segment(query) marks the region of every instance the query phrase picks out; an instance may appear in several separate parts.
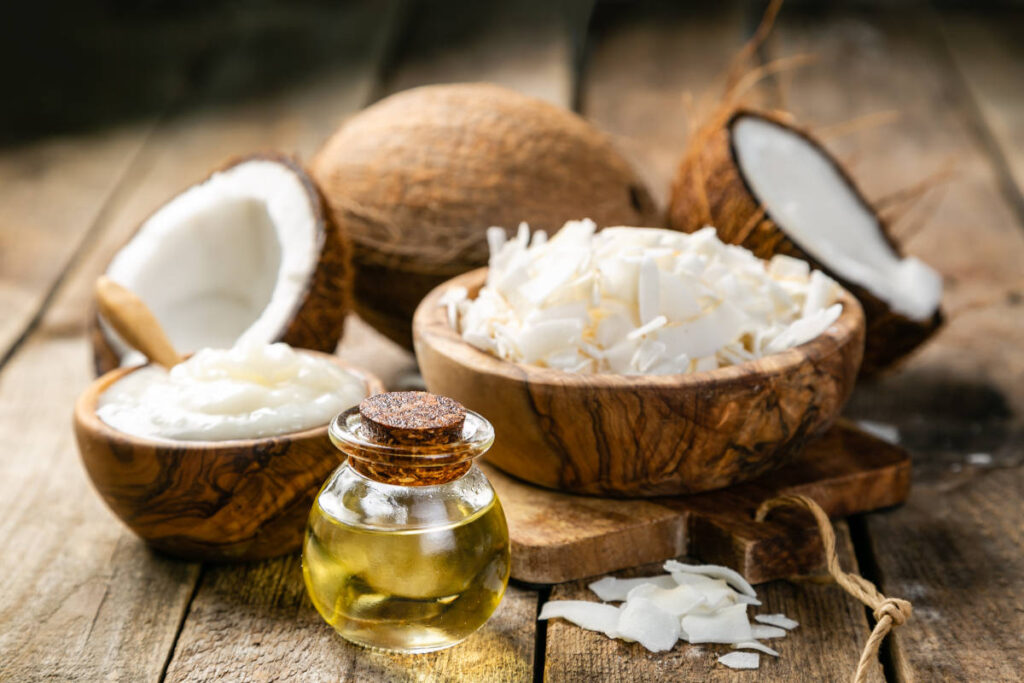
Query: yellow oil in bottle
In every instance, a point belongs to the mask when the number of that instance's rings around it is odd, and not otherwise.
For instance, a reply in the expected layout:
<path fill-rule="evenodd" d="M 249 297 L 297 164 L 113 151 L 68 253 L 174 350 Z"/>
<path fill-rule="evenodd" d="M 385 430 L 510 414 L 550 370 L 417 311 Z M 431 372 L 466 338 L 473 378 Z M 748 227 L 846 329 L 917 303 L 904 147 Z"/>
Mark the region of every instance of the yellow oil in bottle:
<path fill-rule="evenodd" d="M 344 638 L 364 646 L 407 652 L 426 652 L 454 645 L 470 635 L 489 618 L 502 598 L 508 579 L 510 562 L 507 526 L 501 506 L 495 496 L 489 504 L 459 520 L 436 526 L 380 529 L 343 524 L 323 510 L 318 500 L 314 505 L 307 530 L 303 554 L 303 572 L 307 589 L 317 610 Z"/>

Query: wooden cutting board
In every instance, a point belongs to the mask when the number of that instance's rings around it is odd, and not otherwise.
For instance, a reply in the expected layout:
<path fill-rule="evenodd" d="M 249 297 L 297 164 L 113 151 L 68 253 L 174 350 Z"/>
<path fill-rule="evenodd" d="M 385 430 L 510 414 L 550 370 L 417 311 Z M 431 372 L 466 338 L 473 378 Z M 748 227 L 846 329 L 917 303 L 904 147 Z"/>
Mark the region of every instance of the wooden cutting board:
<path fill-rule="evenodd" d="M 910 461 L 906 451 L 843 422 L 807 446 L 796 463 L 752 482 L 712 492 L 683 497 L 624 500 L 572 495 L 543 489 L 510 477 L 485 463 L 484 467 L 501 499 L 508 520 L 512 546 L 512 578 L 531 583 L 552 584 L 596 575 L 685 554 L 706 562 L 734 567 L 753 583 L 810 573 L 823 566 L 819 536 L 809 516 L 798 511 L 778 510 L 764 524 L 753 521 L 759 503 L 778 494 L 807 494 L 835 518 L 903 503 L 909 493 Z"/>

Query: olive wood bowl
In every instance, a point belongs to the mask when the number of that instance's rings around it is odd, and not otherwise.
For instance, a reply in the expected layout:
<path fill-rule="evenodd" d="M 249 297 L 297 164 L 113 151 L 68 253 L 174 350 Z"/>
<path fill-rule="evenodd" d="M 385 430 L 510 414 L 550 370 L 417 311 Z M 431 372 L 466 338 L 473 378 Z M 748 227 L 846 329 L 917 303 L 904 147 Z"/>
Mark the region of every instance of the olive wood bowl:
<path fill-rule="evenodd" d="M 497 438 L 486 459 L 508 473 L 544 487 L 578 493 L 624 497 L 639 497 L 692 493 L 720 488 L 751 479 L 792 462 L 805 443 L 832 425 L 852 390 L 862 357 L 865 331 L 862 307 L 845 289 L 839 297 L 844 309 L 838 320 L 820 336 L 796 348 L 739 365 L 693 374 L 632 376 L 609 374 L 577 374 L 502 360 L 467 344 L 451 326 L 440 300 L 447 288 L 463 285 L 474 298 L 487 277 L 485 268 L 463 274 L 435 288 L 419 305 L 413 321 L 416 356 L 429 391 L 453 397 L 492 421 Z"/>
<path fill-rule="evenodd" d="M 84 467 L 107 506 L 134 532 L 155 549 L 177 557 L 196 560 L 231 561 L 263 559 L 296 551 L 301 545 L 304 529 L 315 495 L 326 478 L 344 459 L 328 438 L 328 425 L 293 433 L 248 440 L 202 441 L 179 441 L 145 438 L 118 431 L 96 416 L 98 397 L 113 383 L 139 367 L 114 369 L 94 381 L 78 398 L 74 412 L 74 429 Z M 384 391 L 380 379 L 327 354 L 302 350 L 328 359 L 364 380 L 368 395 Z"/>

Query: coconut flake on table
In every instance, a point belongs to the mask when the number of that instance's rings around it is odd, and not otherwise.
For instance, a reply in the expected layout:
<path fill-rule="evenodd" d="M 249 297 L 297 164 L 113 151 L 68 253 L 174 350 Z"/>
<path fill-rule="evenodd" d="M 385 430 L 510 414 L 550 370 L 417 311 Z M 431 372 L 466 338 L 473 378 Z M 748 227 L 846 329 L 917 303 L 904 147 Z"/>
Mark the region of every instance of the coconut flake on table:
<path fill-rule="evenodd" d="M 799 626 L 799 622 L 789 618 L 782 614 L 775 614 L 759 615 L 755 616 L 755 620 L 760 623 L 785 629 L 791 630 Z"/>
<path fill-rule="evenodd" d="M 532 234 L 524 223 L 510 240 L 500 227 L 487 231 L 491 255 L 486 283 L 474 300 L 463 287 L 446 289 L 441 300 L 453 327 L 474 347 L 510 361 L 580 373 L 673 374 L 704 371 L 741 363 L 806 343 L 828 329 L 840 317 L 842 306 L 836 302 L 840 290 L 835 282 L 803 261 L 780 255 L 765 263 L 740 246 L 722 244 L 712 226 L 690 234 L 654 228 L 613 227 L 598 232 L 592 220 L 570 221 L 550 239 L 541 230 Z"/>
<path fill-rule="evenodd" d="M 544 605 L 538 618 L 544 620 L 551 618 L 563 618 L 585 629 L 604 633 L 613 639 L 619 636 L 617 628 L 620 615 L 620 608 L 605 604 L 586 601 L 549 601 Z"/>
<path fill-rule="evenodd" d="M 732 644 L 732 648 L 740 650 L 745 649 L 753 649 L 775 657 L 779 657 L 779 653 L 775 650 L 755 640 Z"/>
<path fill-rule="evenodd" d="M 609 637 L 638 643 L 654 653 L 671 650 L 679 639 L 692 644 L 701 643 L 727 644 L 738 650 L 751 649 L 777 657 L 778 651 L 761 643 L 758 639 L 785 637 L 787 631 L 772 624 L 793 628 L 799 624 L 781 614 L 756 615 L 754 625 L 747 619 L 747 608 L 760 603 L 752 586 L 734 570 L 716 565 L 690 565 L 669 559 L 663 567 L 669 574 L 623 579 L 607 576 L 589 584 L 589 588 L 603 601 L 623 601 L 620 606 L 579 600 L 546 602 L 538 619 L 563 618 L 584 628 L 603 633 Z M 757 668 L 760 659 L 756 653 L 736 652 L 721 656 L 718 661 L 734 668 Z"/>
<path fill-rule="evenodd" d="M 588 588 L 602 600 L 606 602 L 623 601 L 634 587 L 647 585 L 658 588 L 672 588 L 678 585 L 670 574 L 655 576 L 624 579 L 608 576 L 589 584 Z"/>
<path fill-rule="evenodd" d="M 757 653 L 741 652 L 731 652 L 718 657 L 717 661 L 730 668 L 735 669 L 758 669 L 760 657 Z"/>
<path fill-rule="evenodd" d="M 787 636 L 787 630 L 773 626 L 761 624 L 751 624 L 752 637 L 757 640 L 781 638 Z"/>

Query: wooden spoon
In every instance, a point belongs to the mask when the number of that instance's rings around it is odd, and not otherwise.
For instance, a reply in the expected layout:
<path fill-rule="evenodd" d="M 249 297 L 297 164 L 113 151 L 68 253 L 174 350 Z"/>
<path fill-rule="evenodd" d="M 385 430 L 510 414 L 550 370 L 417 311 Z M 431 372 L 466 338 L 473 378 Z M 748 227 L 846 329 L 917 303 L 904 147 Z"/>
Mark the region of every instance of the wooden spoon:
<path fill-rule="evenodd" d="M 101 315 L 130 346 L 144 354 L 150 361 L 169 369 L 184 359 L 176 350 L 154 314 L 148 307 L 135 293 L 102 274 L 96 282 L 95 293 Z"/>

